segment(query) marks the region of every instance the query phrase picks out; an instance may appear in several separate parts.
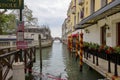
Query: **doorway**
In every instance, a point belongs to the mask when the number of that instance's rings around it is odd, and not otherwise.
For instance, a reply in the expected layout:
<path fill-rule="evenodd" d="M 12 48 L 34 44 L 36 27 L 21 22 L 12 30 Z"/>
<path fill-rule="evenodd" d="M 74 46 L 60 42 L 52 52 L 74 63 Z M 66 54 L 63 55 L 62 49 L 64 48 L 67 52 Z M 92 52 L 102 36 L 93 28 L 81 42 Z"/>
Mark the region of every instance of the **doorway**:
<path fill-rule="evenodd" d="M 117 46 L 120 46 L 120 21 L 117 25 Z"/>
<path fill-rule="evenodd" d="M 106 45 L 106 27 L 104 26 L 102 27 L 101 28 L 101 43 L 102 45 Z"/>

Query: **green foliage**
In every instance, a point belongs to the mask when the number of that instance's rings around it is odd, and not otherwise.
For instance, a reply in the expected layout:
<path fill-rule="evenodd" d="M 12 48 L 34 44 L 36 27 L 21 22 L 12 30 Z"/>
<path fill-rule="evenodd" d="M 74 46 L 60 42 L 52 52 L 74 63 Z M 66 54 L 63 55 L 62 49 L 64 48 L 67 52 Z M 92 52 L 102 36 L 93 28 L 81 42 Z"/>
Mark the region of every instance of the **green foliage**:
<path fill-rule="evenodd" d="M 87 48 L 93 50 L 98 50 L 100 52 L 101 51 L 105 51 L 105 52 L 110 54 L 111 53 L 115 53 L 120 54 L 120 46 L 114 47 L 115 48 L 105 45 L 99 45 L 95 43 L 92 43 L 84 42 L 84 48 Z"/>
<path fill-rule="evenodd" d="M 24 6 L 23 15 L 25 19 L 25 26 L 33 25 L 37 26 L 38 22 L 38 19 L 34 17 L 33 18 L 32 12 L 33 11 L 29 9 L 27 5 Z"/>
<path fill-rule="evenodd" d="M 3 34 L 7 34 L 14 30 L 15 28 L 16 23 L 15 16 L 11 14 L 4 14 L 0 15 L 0 35 Z"/>
<path fill-rule="evenodd" d="M 115 47 L 114 50 L 115 53 L 119 53 L 120 55 L 120 47 Z"/>
<path fill-rule="evenodd" d="M 92 43 L 84 42 L 84 47 L 88 47 L 90 49 L 97 50 L 99 47 L 99 45 L 94 43 Z"/>

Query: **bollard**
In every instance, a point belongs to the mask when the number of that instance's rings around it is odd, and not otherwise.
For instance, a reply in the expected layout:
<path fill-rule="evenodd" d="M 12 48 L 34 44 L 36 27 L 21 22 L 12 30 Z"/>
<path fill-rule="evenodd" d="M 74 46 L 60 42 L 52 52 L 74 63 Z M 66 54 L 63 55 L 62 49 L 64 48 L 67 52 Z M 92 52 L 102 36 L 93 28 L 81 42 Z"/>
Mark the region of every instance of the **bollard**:
<path fill-rule="evenodd" d="M 24 63 L 22 62 L 15 62 L 17 63 L 13 63 L 13 80 L 25 80 L 24 65 Z"/>

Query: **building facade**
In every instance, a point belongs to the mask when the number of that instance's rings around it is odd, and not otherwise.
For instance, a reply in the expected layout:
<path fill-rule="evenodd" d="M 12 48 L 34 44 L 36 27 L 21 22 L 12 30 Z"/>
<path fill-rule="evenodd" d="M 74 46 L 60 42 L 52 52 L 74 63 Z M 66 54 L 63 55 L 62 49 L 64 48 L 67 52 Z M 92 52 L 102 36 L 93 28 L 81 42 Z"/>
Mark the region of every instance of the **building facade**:
<path fill-rule="evenodd" d="M 41 34 L 41 39 L 43 40 L 47 40 L 52 38 L 51 35 L 51 30 L 50 32 L 49 28 L 43 27 L 44 28 L 38 27 L 30 27 L 32 26 L 25 28 L 24 37 L 27 38 L 33 38 L 35 40 L 33 41 L 38 41 L 39 34 L 40 36 Z"/>
<path fill-rule="evenodd" d="M 102 44 L 114 47 L 120 45 L 120 15 L 119 10 L 120 12 L 120 0 L 71 0 L 70 6 L 69 6 L 67 14 L 67 21 L 66 23 L 68 32 L 67 36 L 68 36 L 76 32 L 80 32 L 81 28 L 83 30 L 84 34 L 84 40 L 85 42 L 89 42 L 96 43 L 100 45 Z"/>

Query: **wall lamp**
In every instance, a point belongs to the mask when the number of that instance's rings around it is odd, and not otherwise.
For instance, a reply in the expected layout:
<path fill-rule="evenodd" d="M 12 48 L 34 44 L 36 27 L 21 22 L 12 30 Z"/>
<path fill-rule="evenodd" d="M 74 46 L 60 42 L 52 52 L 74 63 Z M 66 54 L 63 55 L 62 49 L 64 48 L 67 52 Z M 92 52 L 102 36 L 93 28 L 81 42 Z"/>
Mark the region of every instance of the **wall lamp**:
<path fill-rule="evenodd" d="M 87 33 L 89 33 L 91 32 L 87 29 L 85 29 L 86 34 Z"/>
<path fill-rule="evenodd" d="M 109 25 L 105 23 L 104 27 L 105 25 L 105 29 L 109 29 L 108 30 L 110 29 Z"/>

